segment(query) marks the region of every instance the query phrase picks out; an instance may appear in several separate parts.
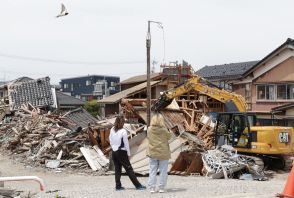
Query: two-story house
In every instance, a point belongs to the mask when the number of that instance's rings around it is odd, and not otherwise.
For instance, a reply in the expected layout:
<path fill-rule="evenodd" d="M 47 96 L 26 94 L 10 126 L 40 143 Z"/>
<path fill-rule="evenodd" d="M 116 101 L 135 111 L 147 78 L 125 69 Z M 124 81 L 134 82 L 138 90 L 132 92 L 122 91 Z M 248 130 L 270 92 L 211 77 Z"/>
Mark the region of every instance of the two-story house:
<path fill-rule="evenodd" d="M 93 75 L 92 75 L 76 77 L 71 78 L 61 79 L 60 85 L 61 87 L 62 92 L 80 99 L 84 101 L 89 101 L 95 99 L 99 100 L 116 93 L 120 91 L 120 85 L 119 87 L 120 78 L 116 76 Z"/>
<path fill-rule="evenodd" d="M 294 40 L 289 38 L 283 43 L 259 61 L 254 61 L 228 64 L 213 66 L 206 66 L 195 73 L 213 82 L 223 88 L 228 89 L 244 96 L 248 105 L 248 111 L 262 112 L 267 113 L 272 113 L 272 115 L 277 112 L 278 107 L 283 107 L 283 112 L 294 112 L 291 109 L 285 110 L 285 108 L 294 108 L 292 104 L 294 103 Z M 288 118 L 294 116 L 287 114 Z M 280 115 L 280 119 L 284 116 Z"/>

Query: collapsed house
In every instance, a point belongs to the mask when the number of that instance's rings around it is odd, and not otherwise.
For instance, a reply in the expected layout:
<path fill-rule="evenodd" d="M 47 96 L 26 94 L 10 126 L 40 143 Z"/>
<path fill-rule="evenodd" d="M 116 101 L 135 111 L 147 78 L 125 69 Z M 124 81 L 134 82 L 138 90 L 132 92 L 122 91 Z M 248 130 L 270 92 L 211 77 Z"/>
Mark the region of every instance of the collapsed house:
<path fill-rule="evenodd" d="M 15 80 L 4 85 L 0 88 L 2 95 L 0 107 L 1 111 L 0 140 L 0 146 L 9 154 L 13 153 L 19 159 L 32 165 L 44 165 L 49 168 L 66 167 L 82 169 L 89 166 L 85 159 L 89 158 L 87 153 L 95 149 L 95 153 L 102 159 L 100 168 L 105 167 L 108 163 L 100 149 L 91 144 L 90 138 L 96 139 L 89 135 L 89 130 L 98 120 L 82 108 L 76 108 L 82 106 L 84 102 L 75 98 L 56 92 L 51 87 L 49 77 L 41 78 L 36 80 L 24 77 Z"/>
<path fill-rule="evenodd" d="M 111 151 L 108 137 L 115 120 L 115 115 L 99 120 L 81 108 L 63 111 L 52 111 L 52 106 L 56 108 L 59 103 L 55 92 L 51 90 L 49 77 L 35 80 L 28 79 L 6 87 L 7 93 L 2 101 L 2 121 L 0 127 L 0 148 L 9 154 L 13 154 L 18 159 L 33 166 L 41 166 L 53 169 L 61 169 L 65 168 L 76 169 L 83 171 L 92 170 L 102 174 L 109 169 L 110 162 L 108 157 Z M 214 123 L 211 118 L 204 114 L 208 112 L 223 109 L 222 105 L 207 97 L 203 101 L 204 96 L 196 92 L 192 92 L 172 102 L 162 113 L 167 127 L 174 134 L 169 143 L 171 151 L 171 158 L 169 166 L 169 173 L 180 175 L 194 175 L 219 174 L 219 169 L 215 169 L 213 164 L 205 162 L 205 154 L 208 150 L 215 149 L 214 138 Z M 142 98 L 136 99 L 135 96 L 143 96 L 146 89 L 146 82 L 137 85 L 102 100 L 102 102 L 114 102 L 119 104 L 119 109 L 125 116 L 128 121 L 124 127 L 128 130 L 131 152 L 131 162 L 136 173 L 143 175 L 149 174 L 149 160 L 146 154 L 148 143 L 146 136 L 146 99 Z M 153 81 L 154 90 L 161 90 L 166 82 L 158 81 Z M 246 168 L 244 161 L 240 169 L 228 167 L 222 176 L 226 177 L 226 172 L 235 171 Z M 76 104 L 75 100 L 71 104 L 62 106 L 70 106 Z M 63 102 L 69 99 L 63 95 Z M 37 94 L 33 91 L 37 89 Z"/>

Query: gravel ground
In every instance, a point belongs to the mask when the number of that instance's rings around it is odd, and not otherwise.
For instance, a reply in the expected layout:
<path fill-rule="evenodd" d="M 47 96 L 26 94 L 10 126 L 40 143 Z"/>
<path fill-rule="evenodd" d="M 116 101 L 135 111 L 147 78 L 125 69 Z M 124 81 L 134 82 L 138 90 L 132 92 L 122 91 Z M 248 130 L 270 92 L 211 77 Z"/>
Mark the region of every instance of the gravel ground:
<path fill-rule="evenodd" d="M 52 198 L 56 197 L 56 195 L 63 196 L 67 198 L 91 198 L 104 197 L 102 198 L 113 197 L 127 198 L 158 197 L 214 197 L 228 198 L 235 197 L 256 197 L 260 198 L 265 197 L 274 197 L 275 194 L 282 191 L 288 175 L 288 173 L 274 173 L 272 178 L 268 181 L 243 181 L 234 179 L 224 180 L 214 180 L 203 177 L 197 176 L 184 177 L 180 176 L 169 176 L 168 181 L 167 192 L 163 194 L 156 193 L 151 195 L 148 190 L 142 191 L 137 191 L 132 185 L 129 179 L 125 176 L 122 177 L 122 183 L 126 190 L 117 192 L 114 189 L 114 175 L 104 176 L 94 176 L 83 173 L 73 173 L 63 172 L 59 173 L 39 168 L 24 167 L 24 165 L 17 163 L 5 156 L 0 155 L 0 170 L 3 176 L 14 176 L 31 175 L 40 177 L 44 180 L 46 187 L 45 192 L 39 193 L 39 186 L 34 182 L 13 182 L 5 183 L 5 187 L 10 187 L 19 190 L 29 191 L 33 193 L 37 193 L 37 197 Z M 146 184 L 148 177 L 138 177 L 142 184 Z"/>

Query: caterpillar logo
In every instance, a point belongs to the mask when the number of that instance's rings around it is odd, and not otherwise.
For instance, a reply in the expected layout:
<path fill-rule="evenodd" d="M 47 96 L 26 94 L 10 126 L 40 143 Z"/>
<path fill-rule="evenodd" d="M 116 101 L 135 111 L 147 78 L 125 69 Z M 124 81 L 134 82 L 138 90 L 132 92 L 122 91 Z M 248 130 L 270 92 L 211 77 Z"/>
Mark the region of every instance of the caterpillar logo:
<path fill-rule="evenodd" d="M 279 142 L 282 143 L 288 143 L 290 138 L 289 139 L 289 134 L 286 132 L 282 132 L 280 133 L 279 134 Z"/>

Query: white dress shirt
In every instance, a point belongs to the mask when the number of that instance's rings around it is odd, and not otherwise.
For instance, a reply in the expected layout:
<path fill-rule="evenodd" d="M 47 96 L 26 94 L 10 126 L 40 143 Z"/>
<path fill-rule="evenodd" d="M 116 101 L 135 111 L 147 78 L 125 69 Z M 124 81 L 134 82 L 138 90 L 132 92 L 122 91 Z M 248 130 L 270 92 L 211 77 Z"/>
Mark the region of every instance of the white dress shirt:
<path fill-rule="evenodd" d="M 126 150 L 129 157 L 130 155 L 130 150 L 129 145 L 127 132 L 124 128 L 120 129 L 117 131 L 114 130 L 114 127 L 112 127 L 110 131 L 110 133 L 109 138 L 111 147 L 113 151 L 117 151 L 119 148 L 121 144 L 121 139 L 123 138 L 124 147 L 121 148 L 121 150 Z"/>

